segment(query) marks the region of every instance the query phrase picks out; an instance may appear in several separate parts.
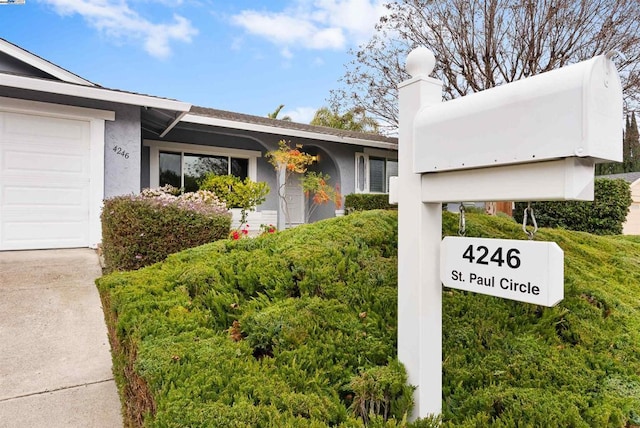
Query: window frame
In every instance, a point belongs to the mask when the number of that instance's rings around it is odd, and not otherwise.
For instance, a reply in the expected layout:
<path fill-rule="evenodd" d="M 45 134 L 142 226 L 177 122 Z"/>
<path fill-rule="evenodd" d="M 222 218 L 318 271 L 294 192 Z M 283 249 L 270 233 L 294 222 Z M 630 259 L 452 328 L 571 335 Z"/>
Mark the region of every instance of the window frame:
<path fill-rule="evenodd" d="M 370 159 L 384 159 L 385 163 L 385 180 L 387 180 L 387 163 L 390 161 L 398 162 L 398 158 L 397 153 L 382 150 L 367 148 L 365 148 L 363 152 L 355 152 L 355 193 L 366 194 L 389 194 L 389 186 L 388 182 L 383 183 L 386 190 L 386 192 L 371 192 L 370 189 L 371 185 L 370 180 Z M 364 171 L 361 171 L 360 163 L 360 159 L 364 159 Z M 360 175 L 363 175 L 364 179 L 364 183 L 359 183 Z"/>
<path fill-rule="evenodd" d="M 257 159 L 262 157 L 262 152 L 251 150 L 230 148 L 182 143 L 151 140 L 143 140 L 143 145 L 149 148 L 149 184 L 151 188 L 155 188 L 159 187 L 160 175 L 160 152 L 169 152 L 181 154 L 181 182 L 184 183 L 184 155 L 220 156 L 229 158 L 229 169 L 231 165 L 231 158 L 248 159 L 248 177 L 253 181 L 257 181 Z"/>

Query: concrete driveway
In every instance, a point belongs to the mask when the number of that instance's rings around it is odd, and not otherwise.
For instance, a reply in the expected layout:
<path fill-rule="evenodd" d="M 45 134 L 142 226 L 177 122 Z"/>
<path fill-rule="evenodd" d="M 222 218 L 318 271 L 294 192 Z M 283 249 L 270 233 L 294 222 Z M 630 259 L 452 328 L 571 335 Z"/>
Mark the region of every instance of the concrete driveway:
<path fill-rule="evenodd" d="M 122 427 L 121 407 L 113 378 L 109 343 L 98 293 L 94 281 L 101 273 L 97 253 L 89 249 L 0 252 L 0 427 L 32 428 L 79 427 L 109 428 Z"/>

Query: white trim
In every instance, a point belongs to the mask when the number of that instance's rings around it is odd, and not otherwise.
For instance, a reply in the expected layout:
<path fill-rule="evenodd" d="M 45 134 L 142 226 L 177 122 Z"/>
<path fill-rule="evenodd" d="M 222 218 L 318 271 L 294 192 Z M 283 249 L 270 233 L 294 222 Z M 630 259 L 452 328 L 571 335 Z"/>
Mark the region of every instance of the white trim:
<path fill-rule="evenodd" d="M 141 106 L 185 112 L 190 110 L 192 104 L 168 99 L 113 90 L 104 88 L 92 87 L 49 80 L 26 77 L 0 73 L 0 86 L 4 86 L 30 90 L 86 98 L 132 105 Z"/>
<path fill-rule="evenodd" d="M 374 147 L 391 150 L 397 150 L 397 144 L 388 142 L 379 141 L 349 137 L 343 137 L 338 135 L 313 132 L 274 126 L 215 118 L 187 113 L 181 121 L 191 123 L 229 128 L 243 130 L 252 131 L 303 138 L 363 146 Z"/>
<path fill-rule="evenodd" d="M 149 168 L 149 184 L 151 188 L 159 187 L 159 155 L 160 151 L 168 151 L 216 156 L 225 156 L 248 159 L 249 163 L 248 168 L 248 176 L 252 181 L 257 181 L 257 158 L 262 157 L 262 152 L 251 150 L 199 145 L 164 141 L 150 140 L 143 140 L 143 146 L 149 147 L 150 151 Z"/>
<path fill-rule="evenodd" d="M 355 193 L 362 194 L 369 193 L 369 157 L 366 153 L 357 152 L 355 155 Z M 360 172 L 360 159 L 363 159 L 363 169 L 362 174 L 364 182 L 361 190 L 359 184 Z"/>
<path fill-rule="evenodd" d="M 89 211 L 89 225 L 88 246 L 95 248 L 101 241 L 101 226 L 100 217 L 104 195 L 104 180 L 105 120 L 115 120 L 115 112 L 109 111 L 60 105 L 56 104 L 0 97 L 0 111 L 32 115 L 36 115 L 84 121 L 89 122 L 89 148 L 90 152 L 89 167 L 90 180 Z"/>
<path fill-rule="evenodd" d="M 387 165 L 388 161 L 394 161 L 398 163 L 397 152 L 386 151 L 377 149 L 368 148 L 364 148 L 364 152 L 355 152 L 355 193 L 366 194 L 389 194 L 390 186 L 386 181 L 387 179 Z M 370 158 L 372 157 L 378 159 L 383 159 L 385 162 L 385 187 L 387 187 L 386 192 L 374 192 L 370 190 L 371 183 L 370 182 Z M 364 189 L 360 191 L 358 183 L 360 172 L 359 161 L 360 157 L 364 159 Z"/>
<path fill-rule="evenodd" d="M 159 136 L 161 138 L 165 137 L 182 119 L 187 113 L 188 112 L 181 112 L 172 122 Z"/>
<path fill-rule="evenodd" d="M 159 172 L 160 168 L 159 161 L 159 148 L 156 146 L 149 146 L 150 150 L 149 155 L 150 159 L 149 160 L 149 184 L 150 188 L 159 188 Z"/>
<path fill-rule="evenodd" d="M 3 97 L 0 97 L 0 109 L 4 111 L 9 111 L 14 113 L 33 114 L 39 114 L 49 116 L 54 116 L 63 117 L 69 119 L 75 119 L 86 120 L 86 118 L 107 120 L 111 121 L 115 120 L 115 112 L 111 111 L 88 108 L 63 105 Z"/>
<path fill-rule="evenodd" d="M 89 247 L 96 248 L 101 243 L 102 233 L 100 217 L 102 211 L 104 196 L 104 180 L 105 140 L 105 120 L 95 118 L 90 121 L 90 178 L 89 223 Z"/>
<path fill-rule="evenodd" d="M 369 156 L 370 156 L 389 159 L 392 160 L 396 160 L 398 159 L 398 155 L 397 150 L 395 151 L 391 151 L 381 150 L 373 148 L 365 147 L 363 152 Z"/>
<path fill-rule="evenodd" d="M 96 86 L 95 84 L 74 74 L 27 51 L 4 40 L 0 39 L 0 51 L 18 60 L 34 67 L 52 76 L 67 82 L 72 83 L 91 86 Z"/>
<path fill-rule="evenodd" d="M 145 139 L 142 144 L 145 146 L 151 147 L 155 146 L 162 150 L 184 151 L 196 154 L 218 155 L 227 156 L 248 158 L 255 157 L 262 157 L 262 152 L 261 151 L 211 146 L 163 141 Z"/>

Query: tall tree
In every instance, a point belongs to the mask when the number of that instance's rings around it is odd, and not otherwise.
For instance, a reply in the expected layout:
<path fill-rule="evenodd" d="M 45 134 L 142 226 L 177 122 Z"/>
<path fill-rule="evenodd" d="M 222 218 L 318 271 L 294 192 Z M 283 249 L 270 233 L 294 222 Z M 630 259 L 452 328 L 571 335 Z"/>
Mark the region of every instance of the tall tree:
<path fill-rule="evenodd" d="M 398 121 L 397 100 L 397 84 L 409 77 L 404 70 L 404 61 L 409 51 L 417 46 L 426 46 L 434 52 L 437 60 L 435 75 L 444 82 L 444 97 L 450 99 L 547 71 L 617 49 L 627 57 L 616 60 L 621 76 L 626 103 L 630 105 L 639 102 L 640 74 L 640 2 L 636 0 L 397 0 L 386 5 L 388 12 L 381 19 L 371 40 L 352 53 L 354 58 L 346 67 L 341 88 L 332 91 L 331 104 L 334 109 L 347 109 L 353 106 L 362 106 L 371 116 L 380 120 L 385 127 L 395 130 Z"/>
<path fill-rule="evenodd" d="M 631 172 L 640 171 L 640 146 L 639 135 L 635 112 L 633 112 L 629 115 L 627 115 L 626 126 L 623 145 L 627 153 L 627 157 L 623 161 L 625 172 Z"/>
<path fill-rule="evenodd" d="M 281 111 L 284 107 L 284 104 L 280 104 L 272 113 L 268 113 L 266 117 L 273 119 L 278 119 L 278 116 Z M 285 116 L 281 118 L 278 120 L 290 121 L 292 120 L 290 116 Z"/>
<path fill-rule="evenodd" d="M 372 133 L 379 133 L 379 128 L 377 121 L 367 116 L 366 111 L 362 108 L 353 108 L 342 114 L 336 109 L 325 107 L 321 107 L 316 112 L 310 123 L 311 125 L 322 126 L 359 132 Z"/>

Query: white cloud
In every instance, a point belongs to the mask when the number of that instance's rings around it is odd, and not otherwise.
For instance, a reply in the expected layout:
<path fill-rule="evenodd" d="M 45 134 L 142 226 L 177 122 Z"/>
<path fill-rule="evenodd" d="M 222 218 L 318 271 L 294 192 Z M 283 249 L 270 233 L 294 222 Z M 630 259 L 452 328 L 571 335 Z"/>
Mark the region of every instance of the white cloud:
<path fill-rule="evenodd" d="M 43 0 L 44 3 L 50 5 L 61 15 L 72 15 L 77 14 L 83 17 L 89 24 L 110 37 L 121 39 L 130 39 L 142 42 L 145 50 L 154 57 L 165 58 L 171 54 L 170 42 L 175 41 L 189 42 L 198 32 L 187 19 L 179 15 L 173 14 L 173 23 L 154 23 L 143 17 L 130 7 L 126 0 L 111 1 L 107 0 Z"/>
<path fill-rule="evenodd" d="M 243 28 L 249 33 L 263 38 L 279 47 L 312 49 L 316 50 L 333 49 L 337 50 L 366 41 L 374 31 L 374 27 L 384 12 L 383 0 L 295 0 L 289 7 L 279 12 L 269 12 L 254 10 L 245 10 L 231 17 L 232 23 Z"/>
<path fill-rule="evenodd" d="M 285 59 L 289 59 L 293 58 L 293 53 L 289 50 L 290 49 L 286 47 L 281 50 L 281 54 Z"/>
<path fill-rule="evenodd" d="M 317 109 L 312 107 L 298 107 L 298 108 L 281 112 L 280 117 L 289 116 L 293 122 L 302 123 L 308 124 L 313 118 Z"/>

